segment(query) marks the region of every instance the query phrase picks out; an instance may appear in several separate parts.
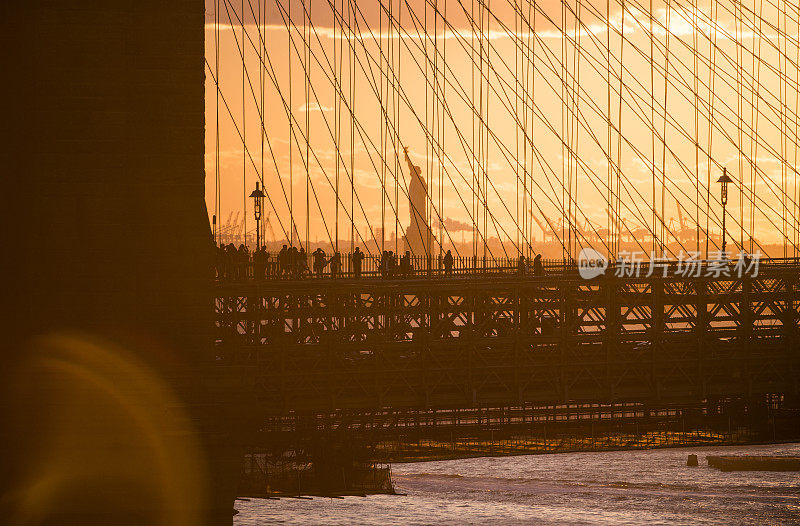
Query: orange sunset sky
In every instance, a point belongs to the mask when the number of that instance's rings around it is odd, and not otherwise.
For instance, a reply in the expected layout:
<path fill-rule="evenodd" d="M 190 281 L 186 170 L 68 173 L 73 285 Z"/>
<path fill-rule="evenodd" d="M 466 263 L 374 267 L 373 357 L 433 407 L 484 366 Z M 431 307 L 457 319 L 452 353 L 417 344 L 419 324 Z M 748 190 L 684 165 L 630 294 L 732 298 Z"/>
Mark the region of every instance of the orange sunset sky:
<path fill-rule="evenodd" d="M 744 0 L 740 12 L 732 1 L 625 1 L 623 46 L 623 11 L 619 0 L 512 2 L 429 1 L 389 2 L 308 1 L 206 1 L 206 194 L 209 212 L 222 218 L 247 208 L 247 231 L 255 229 L 249 195 L 258 179 L 264 182 L 268 196 L 266 207 L 277 240 L 288 237 L 292 218 L 299 240 L 326 241 L 339 240 L 350 240 L 352 210 L 357 239 L 367 239 L 380 227 L 400 235 L 408 222 L 407 167 L 401 156 L 405 146 L 428 182 L 433 228 L 442 219 L 447 227 L 444 243 L 471 238 L 474 221 L 488 234 L 515 243 L 542 238 L 542 229 L 525 217 L 557 219 L 572 213 L 580 225 L 608 227 L 609 176 L 621 179 L 618 202 L 624 228 L 652 225 L 655 211 L 657 232 L 682 214 L 693 229 L 696 219 L 718 234 L 721 214 L 716 180 L 725 166 L 734 180 L 728 207 L 728 234 L 737 241 L 754 236 L 766 242 L 798 239 L 797 224 L 798 36 L 797 7 L 781 0 Z M 355 183 L 355 200 L 351 201 L 351 176 Z M 336 203 L 337 164 L 340 196 Z"/>

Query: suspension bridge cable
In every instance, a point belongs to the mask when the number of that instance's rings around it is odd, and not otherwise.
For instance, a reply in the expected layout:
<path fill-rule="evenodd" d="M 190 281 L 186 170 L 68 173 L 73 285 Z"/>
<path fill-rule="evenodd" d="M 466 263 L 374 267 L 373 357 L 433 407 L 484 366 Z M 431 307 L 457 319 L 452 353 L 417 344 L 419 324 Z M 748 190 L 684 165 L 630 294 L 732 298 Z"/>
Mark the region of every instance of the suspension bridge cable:
<path fill-rule="evenodd" d="M 524 217 L 520 218 L 519 188 L 520 177 L 522 177 L 522 200 L 527 200 L 527 164 L 525 159 L 527 148 L 523 150 L 523 159 L 519 161 L 519 130 L 521 129 L 523 137 L 528 135 L 527 111 L 530 110 L 538 121 L 546 121 L 548 118 L 532 99 L 518 94 L 520 82 L 515 78 L 514 87 L 509 88 L 514 91 L 513 101 L 508 95 L 506 91 L 510 86 L 496 66 L 514 71 L 519 74 L 517 62 L 520 52 L 523 56 L 527 56 L 524 42 L 517 28 L 506 33 L 512 35 L 514 45 L 517 47 L 515 52 L 515 64 L 512 70 L 495 47 L 487 32 L 492 31 L 490 21 L 497 16 L 489 7 L 482 3 L 479 12 L 481 26 L 486 28 L 480 35 L 480 90 L 482 95 L 480 104 L 477 106 L 477 118 L 481 126 L 478 139 L 478 170 L 473 170 L 473 174 L 477 171 L 479 176 L 478 184 L 466 185 L 472 189 L 474 205 L 480 207 L 483 227 L 481 233 L 474 232 L 473 239 L 480 235 L 484 244 L 484 254 L 486 254 L 488 235 L 492 227 L 499 237 L 500 245 L 505 251 L 504 243 L 515 239 L 518 251 L 520 250 L 520 234 L 524 242 L 527 236 L 526 222 L 528 219 L 525 213 L 527 204 L 524 201 L 522 211 Z M 584 108 L 581 107 L 586 103 L 590 114 L 597 113 L 598 106 L 580 84 L 582 58 L 593 68 L 595 67 L 595 57 L 585 51 L 586 49 L 582 36 L 586 35 L 591 42 L 594 37 L 590 30 L 585 33 L 582 28 L 585 22 L 580 15 L 580 11 L 584 6 L 582 2 L 576 1 L 572 16 L 574 20 L 574 36 L 568 36 L 568 40 L 573 44 L 571 64 L 573 69 L 570 72 L 568 67 L 562 76 L 562 91 L 566 95 L 563 101 L 569 111 L 569 121 L 560 134 L 553 132 L 556 137 L 561 137 L 562 149 L 569 156 L 569 164 L 566 167 L 566 176 L 562 176 L 562 196 L 570 190 L 568 198 L 561 198 L 561 206 L 555 208 L 562 210 L 562 218 L 566 218 L 571 223 L 568 238 L 569 248 L 564 247 L 565 253 L 570 253 L 584 243 L 584 239 L 579 239 L 579 223 L 577 222 L 577 215 L 587 213 L 582 207 L 577 206 L 579 184 L 585 174 L 596 188 L 603 186 L 602 182 L 598 185 L 591 168 L 588 167 L 585 159 L 581 159 L 581 128 L 590 133 L 591 123 L 584 114 Z M 705 185 L 710 193 L 711 146 L 713 134 L 719 133 L 723 140 L 729 140 L 735 147 L 738 142 L 740 173 L 737 189 L 740 191 L 739 221 L 740 234 L 739 244 L 742 245 L 744 236 L 744 184 L 743 183 L 743 170 L 741 167 L 743 159 L 750 159 L 753 169 L 751 171 L 751 179 L 755 182 L 760 177 L 764 179 L 769 190 L 780 197 L 782 222 L 780 228 L 785 247 L 792 231 L 790 243 L 796 248 L 797 226 L 787 227 L 788 215 L 787 211 L 791 205 L 796 210 L 798 201 L 795 195 L 795 188 L 790 188 L 791 182 L 784 176 L 776 192 L 777 184 L 769 180 L 763 169 L 756 165 L 757 152 L 762 145 L 761 136 L 758 134 L 759 117 L 764 117 L 763 112 L 755 111 L 755 122 L 751 118 L 749 126 L 742 117 L 743 102 L 742 102 L 744 82 L 750 82 L 751 96 L 753 95 L 753 86 L 760 85 L 760 74 L 761 65 L 759 64 L 759 73 L 749 73 L 741 67 L 733 86 L 737 88 L 737 108 L 738 120 L 736 123 L 738 140 L 732 140 L 722 127 L 722 123 L 730 119 L 726 102 L 717 98 L 713 90 L 709 90 L 709 101 L 706 106 L 709 110 L 709 147 L 706 149 L 709 156 L 709 182 Z M 426 205 L 439 216 L 440 233 L 438 242 L 440 251 L 443 247 L 444 237 L 441 233 L 444 231 L 444 186 L 442 183 L 444 174 L 449 173 L 449 167 L 455 165 L 445 149 L 445 127 L 452 121 L 456 131 L 456 139 L 463 148 L 464 142 L 449 106 L 459 99 L 460 91 L 457 89 L 458 79 L 451 79 L 448 73 L 450 70 L 445 49 L 437 44 L 439 39 L 438 23 L 441 21 L 445 27 L 445 32 L 449 26 L 447 17 L 440 15 L 438 1 L 433 3 L 433 12 L 434 12 L 433 54 L 432 54 L 433 66 L 432 88 L 433 112 L 432 120 L 425 119 L 426 123 L 432 123 L 431 130 L 426 130 L 426 144 L 431 144 L 431 163 L 434 158 L 438 159 L 436 175 L 438 179 L 437 205 L 434 205 L 432 193 L 428 197 Z M 659 135 L 653 116 L 656 110 L 656 101 L 651 92 L 650 112 L 652 117 L 649 119 L 651 129 L 651 140 L 660 135 L 662 145 L 660 184 L 661 188 L 661 215 L 655 213 L 655 200 L 652 200 L 653 213 L 655 217 L 652 224 L 654 240 L 658 239 L 661 249 L 666 243 L 666 228 L 665 193 L 673 193 L 672 182 L 668 188 L 667 184 L 673 178 L 667 175 L 667 149 L 684 172 L 687 169 L 673 150 L 667 147 L 668 122 L 670 127 L 677 129 L 682 136 L 691 135 L 680 123 L 675 122 L 674 116 L 668 113 L 667 96 L 671 85 L 683 85 L 679 70 L 680 64 L 673 73 L 670 59 L 669 38 L 670 32 L 665 33 L 667 42 L 664 47 L 665 62 L 662 71 L 665 80 L 662 128 Z M 355 229 L 354 204 L 355 200 L 355 165 L 353 159 L 356 132 L 363 133 L 361 124 L 356 122 L 359 119 L 354 112 L 355 96 L 353 91 L 357 83 L 356 67 L 365 68 L 360 57 L 356 57 L 355 45 L 356 41 L 364 51 L 365 62 L 368 63 L 371 71 L 374 58 L 369 56 L 371 52 L 367 52 L 361 35 L 356 33 L 353 22 L 347 24 L 352 59 L 350 65 L 350 102 L 337 100 L 336 104 L 347 104 L 351 118 L 351 163 L 350 163 L 351 200 L 349 217 L 351 221 L 351 249 L 356 237 L 354 234 Z M 498 148 L 500 163 L 505 160 L 513 173 L 517 195 L 516 205 L 514 211 L 509 210 L 497 187 L 489 176 L 489 149 L 492 141 Z M 623 106 L 635 109 L 633 115 L 640 115 L 637 109 L 639 107 L 639 94 L 631 90 L 636 85 L 636 79 L 631 76 L 632 84 L 623 86 L 624 82 L 621 80 L 624 73 L 627 77 L 628 73 L 625 67 L 620 63 L 620 78 L 619 103 L 620 121 L 618 126 L 617 167 L 622 161 L 622 147 L 624 143 L 636 156 L 640 154 L 637 148 L 628 137 L 623 138 L 621 130 L 621 115 Z M 516 146 L 509 148 L 489 125 L 497 119 L 491 119 L 488 109 L 490 99 L 500 100 L 501 113 L 506 110 L 516 125 Z M 712 19 L 716 25 L 711 26 L 712 31 L 709 31 L 709 84 L 720 78 L 721 82 L 728 82 L 730 75 L 725 71 L 717 72 L 717 45 L 716 45 L 717 32 L 720 36 L 724 34 L 718 27 L 719 6 L 713 6 Z M 609 169 L 613 176 L 605 181 L 605 190 L 611 200 L 617 200 L 613 205 L 610 203 L 612 210 L 615 205 L 619 211 L 621 194 L 632 190 L 636 193 L 635 186 L 629 183 L 627 176 L 619 170 Z M 785 107 L 785 104 L 779 104 L 781 115 L 782 144 L 780 156 L 784 172 L 788 164 L 786 142 L 793 139 L 789 137 L 789 121 L 795 120 L 795 132 L 793 138 L 796 142 L 797 132 L 797 103 L 794 110 Z M 309 105 L 309 94 L 314 84 L 310 80 L 310 60 L 312 55 L 309 38 L 311 35 L 310 16 L 308 17 L 309 26 L 306 27 L 304 18 L 303 42 L 305 58 L 300 61 L 306 71 L 306 84 L 311 86 L 306 88 L 306 106 Z M 492 191 L 499 197 L 502 208 L 504 208 L 515 225 L 515 232 L 509 235 L 499 218 L 489 205 L 489 193 Z M 698 223 L 699 200 L 698 196 L 703 185 L 700 184 L 697 170 L 699 165 L 698 157 L 701 150 L 697 137 L 699 133 L 699 121 L 696 119 L 693 136 L 695 136 L 695 222 Z M 752 226 L 755 222 L 755 211 L 763 209 L 770 210 L 772 207 L 766 200 L 767 195 L 760 195 L 752 190 L 755 184 L 752 185 L 749 193 L 750 214 L 752 218 L 750 222 Z M 308 201 L 308 190 L 313 183 L 310 182 L 309 166 L 311 165 L 307 156 L 303 163 L 307 166 L 306 243 L 309 244 L 310 206 Z M 300 135 L 305 135 L 307 153 L 310 147 L 308 135 L 310 135 L 309 116 L 306 116 L 305 134 L 301 130 L 292 136 L 289 146 L 291 151 L 295 147 L 291 143 L 293 141 L 296 143 Z M 785 70 L 789 62 L 795 62 L 788 58 L 788 39 L 785 36 L 781 44 L 782 53 L 779 70 Z M 605 65 L 603 66 L 603 73 L 609 81 L 611 78 L 610 55 L 610 35 L 607 36 L 605 49 L 607 50 Z M 694 89 L 690 87 L 688 89 L 694 95 L 695 114 L 699 114 L 699 104 L 696 103 L 699 98 L 699 75 L 695 72 Z M 408 48 L 408 40 L 413 40 L 407 32 L 401 36 L 402 26 L 398 24 L 398 50 L 402 53 L 402 46 Z M 782 90 L 788 96 L 788 86 L 795 86 L 797 96 L 797 81 L 784 74 L 781 76 Z M 707 251 L 709 242 L 708 227 L 712 216 L 717 215 L 710 210 L 710 196 L 706 198 L 706 239 Z M 741 47 L 740 39 L 742 36 L 744 23 L 750 23 L 745 21 L 740 11 L 735 39 L 738 46 Z M 600 151 L 605 151 L 611 165 L 611 140 L 608 140 L 605 147 L 597 142 L 592 133 L 589 134 Z M 751 139 L 751 151 L 749 155 L 743 153 L 743 130 L 746 130 Z M 413 105 L 410 104 L 401 85 L 397 85 L 397 94 L 404 105 L 410 108 L 413 115 Z M 367 152 L 371 160 L 374 153 L 377 153 L 378 158 L 385 158 L 381 165 L 384 174 L 386 153 L 379 148 L 373 151 L 367 147 Z M 625 48 L 628 40 L 623 27 L 619 29 L 621 50 Z M 535 50 L 531 54 L 531 62 L 534 62 L 532 67 L 534 81 L 538 71 L 536 62 L 538 55 Z M 290 49 L 296 46 L 292 34 L 294 24 L 287 24 L 287 31 L 289 35 Z M 392 125 L 394 131 L 399 124 L 400 106 L 398 103 L 392 112 L 396 110 L 395 123 Z M 445 90 L 450 87 L 455 89 L 454 94 L 457 95 L 453 101 L 450 101 Z M 601 115 L 606 115 L 603 117 L 609 123 L 610 102 L 605 110 L 601 110 Z M 542 163 L 542 156 L 537 150 L 532 156 L 532 164 L 536 156 L 536 162 Z M 258 110 L 262 119 L 262 135 L 264 132 L 263 118 L 265 110 L 263 103 Z M 531 208 L 540 208 L 533 198 L 533 186 L 531 187 Z M 253 166 L 259 177 L 263 178 L 263 154 L 261 156 L 262 168 L 260 170 Z M 396 227 L 399 221 L 399 214 L 397 213 L 397 197 L 394 206 Z M 537 38 L 534 32 L 528 31 L 534 48 Z M 737 50 L 737 65 L 743 61 L 741 50 Z M 692 13 L 696 28 L 698 15 L 696 9 Z M 693 63 L 698 63 L 700 58 L 696 52 L 693 54 Z M 783 33 L 786 33 L 788 29 L 785 22 L 780 23 Z M 724 51 L 718 53 L 723 60 L 729 60 Z M 399 185 L 398 170 L 395 170 L 395 185 Z M 416 23 L 416 16 L 409 7 L 413 24 Z M 296 228 L 290 211 L 292 233 Z M 612 214 L 614 220 L 619 221 L 622 214 Z M 462 45 L 466 40 L 459 37 L 454 40 Z M 429 182 L 434 175 L 433 169 L 427 174 Z M 381 78 L 386 79 L 387 84 L 392 73 L 388 73 Z M 245 77 L 249 75 L 243 75 L 243 98 L 245 93 Z M 718 103 L 721 109 L 719 112 L 714 112 L 714 106 Z M 623 89 L 630 93 L 631 97 L 623 97 Z M 288 116 L 290 127 L 295 120 L 291 115 Z M 249 40 L 249 36 L 243 26 L 243 36 Z M 384 97 L 379 89 L 378 100 L 382 101 Z M 547 46 L 542 44 L 543 52 L 546 55 L 550 52 L 545 49 Z M 538 149 L 531 139 L 531 150 Z M 353 13 L 356 11 L 350 3 L 348 9 Z M 391 27 L 394 27 L 394 21 L 391 16 L 389 21 Z M 534 15 L 542 9 L 534 6 Z M 657 65 L 654 62 L 651 74 L 656 71 Z M 772 104 L 771 101 L 764 102 L 768 109 Z M 762 102 L 761 97 L 756 98 L 756 105 Z M 527 81 L 527 73 L 522 83 L 523 88 Z M 382 60 L 384 55 L 382 49 L 378 51 Z M 771 223 L 773 219 L 765 213 L 767 220 Z M 677 187 L 673 190 L 682 193 L 683 189 Z M 426 42 L 431 38 L 427 32 L 425 37 Z M 694 71 L 699 73 L 699 66 L 694 66 Z M 545 179 L 546 184 L 550 184 L 549 175 Z M 337 99 L 340 99 L 341 90 L 337 91 Z M 771 145 L 763 144 L 768 152 Z M 618 176 L 609 183 L 616 171 Z M 243 178 L 246 178 L 246 165 L 243 172 Z M 382 87 L 384 85 L 380 80 L 376 85 Z M 395 83 L 400 84 L 396 75 L 394 78 Z M 217 133 L 219 133 L 219 119 L 217 120 Z M 655 161 L 652 161 L 654 174 L 655 174 Z M 382 178 L 383 188 L 386 182 L 385 177 Z M 679 211 L 684 204 L 678 202 Z M 679 39 L 677 41 L 683 45 L 687 44 Z M 685 98 L 685 95 L 679 91 L 679 96 Z M 566 67 L 563 60 L 561 65 L 562 69 Z M 615 183 L 618 187 L 616 192 L 613 189 Z M 515 21 L 522 20 L 521 16 L 517 19 L 515 14 Z M 290 84 L 293 73 L 289 73 Z M 697 40 L 697 35 L 693 35 L 694 42 Z M 667 15 L 668 19 L 672 11 L 670 9 Z M 243 114 L 246 107 L 243 100 Z M 520 119 L 520 108 L 522 108 L 522 118 Z M 754 111 L 751 103 L 751 116 Z M 653 146 L 651 156 L 655 155 Z M 566 221 L 562 221 L 562 230 Z M 607 26 L 612 27 L 607 19 Z M 623 20 L 625 15 L 625 9 L 623 9 Z M 397 156 L 395 156 L 395 165 L 397 164 Z M 610 12 L 610 1 L 607 7 Z M 263 100 L 263 89 L 260 93 Z M 320 161 L 315 155 L 315 158 L 319 164 Z M 651 28 L 653 25 L 651 12 Z M 697 226 L 698 233 L 700 231 L 699 224 Z M 632 46 L 638 52 L 638 47 Z M 275 86 L 280 91 L 280 85 Z M 587 226 L 592 224 L 587 220 Z M 667 29 L 671 25 L 667 22 Z M 385 141 L 381 141 L 381 145 L 385 144 Z M 385 64 L 390 62 L 387 58 Z M 328 120 L 322 115 L 324 121 Z M 561 15 L 566 19 L 566 14 Z M 618 227 L 617 232 L 622 232 Z M 527 18 L 530 25 L 530 17 Z M 441 66 L 438 64 L 441 58 Z M 380 72 L 383 69 L 378 66 Z M 473 114 L 473 122 L 476 122 Z M 523 169 L 520 169 L 520 161 Z M 217 200 L 220 192 L 217 192 Z M 749 228 L 753 232 L 753 226 Z M 431 56 L 426 57 L 429 61 Z M 612 90 L 608 88 L 609 94 Z M 243 142 L 246 145 L 246 138 Z M 215 206 L 215 213 L 218 207 Z M 585 6 L 591 9 L 591 6 Z M 693 47 L 696 50 L 696 44 Z M 291 51 L 290 51 L 290 60 L 291 60 Z M 318 61 L 317 57 L 313 59 Z M 218 67 L 215 68 L 218 73 Z M 699 234 L 697 241 L 699 243 Z"/>

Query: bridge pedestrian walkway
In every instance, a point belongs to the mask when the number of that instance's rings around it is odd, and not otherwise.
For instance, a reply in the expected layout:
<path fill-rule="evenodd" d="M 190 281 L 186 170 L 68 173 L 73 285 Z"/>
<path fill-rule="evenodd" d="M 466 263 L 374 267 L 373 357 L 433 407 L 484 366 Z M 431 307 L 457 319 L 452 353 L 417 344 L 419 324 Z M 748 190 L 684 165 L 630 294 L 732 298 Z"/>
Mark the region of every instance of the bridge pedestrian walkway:
<path fill-rule="evenodd" d="M 617 268 L 589 281 L 570 268 L 546 267 L 543 276 L 518 275 L 509 269 L 485 276 L 476 270 L 453 276 L 433 275 L 380 279 L 380 274 L 356 278 L 221 280 L 216 289 L 218 363 L 253 366 L 266 413 L 277 415 L 291 411 L 322 412 L 339 409 L 482 407 L 521 404 L 605 403 L 624 400 L 645 403 L 697 403 L 710 397 L 733 398 L 797 392 L 800 385 L 800 317 L 800 263 L 793 260 L 762 260 L 757 274 L 735 275 L 735 261 L 724 262 L 725 274 L 711 261 L 689 276 L 679 273 L 679 261 L 666 264 L 666 274 L 616 276 Z"/>

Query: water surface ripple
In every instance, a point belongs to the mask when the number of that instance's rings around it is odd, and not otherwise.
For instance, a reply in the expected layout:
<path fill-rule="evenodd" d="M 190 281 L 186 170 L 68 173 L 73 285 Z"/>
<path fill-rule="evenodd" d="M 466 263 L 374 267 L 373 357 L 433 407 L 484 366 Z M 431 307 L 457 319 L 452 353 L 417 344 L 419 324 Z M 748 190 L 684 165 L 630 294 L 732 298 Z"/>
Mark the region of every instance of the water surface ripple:
<path fill-rule="evenodd" d="M 775 445 L 683 448 L 639 451 L 594 452 L 469 459 L 393 465 L 392 471 L 397 491 L 408 496 L 377 496 L 303 500 L 290 499 L 237 501 L 238 514 L 233 522 L 238 526 L 270 523 L 304 525 L 330 524 L 386 525 L 463 524 L 684 524 L 688 525 L 769 524 L 800 524 L 800 472 L 722 472 L 706 467 L 705 456 L 719 454 L 800 455 L 800 443 Z M 699 454 L 701 467 L 690 468 L 685 465 L 688 453 Z"/>

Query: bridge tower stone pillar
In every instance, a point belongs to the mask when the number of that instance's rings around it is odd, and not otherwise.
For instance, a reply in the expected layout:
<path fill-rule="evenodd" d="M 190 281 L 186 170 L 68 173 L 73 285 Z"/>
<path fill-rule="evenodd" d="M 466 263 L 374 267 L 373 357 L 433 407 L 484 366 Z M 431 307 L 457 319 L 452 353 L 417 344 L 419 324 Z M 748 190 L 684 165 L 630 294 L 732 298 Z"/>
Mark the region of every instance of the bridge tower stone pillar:
<path fill-rule="evenodd" d="M 159 523 L 177 515 L 190 524 L 230 524 L 239 471 L 238 433 L 243 428 L 238 397 L 242 386 L 235 374 L 215 367 L 213 345 L 213 243 L 205 202 L 204 141 L 205 135 L 204 40 L 205 6 L 201 0 L 105 0 L 101 2 L 44 0 L 4 4 L 1 44 L 6 92 L 4 155 L 4 204 L 0 213 L 6 229 L 6 291 L 14 308 L 5 313 L 0 374 L 0 415 L 4 429 L 0 446 L 7 461 L 0 493 L 20 495 L 0 511 L 5 520 L 33 505 L 43 522 L 92 524 Z M 48 494 L 28 491 L 43 480 L 59 481 Z"/>

